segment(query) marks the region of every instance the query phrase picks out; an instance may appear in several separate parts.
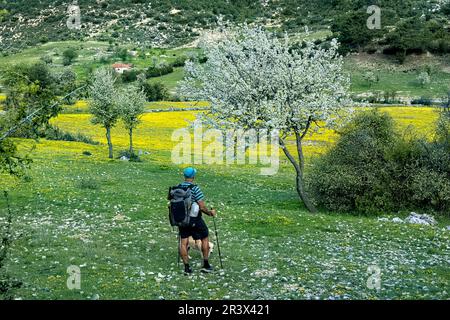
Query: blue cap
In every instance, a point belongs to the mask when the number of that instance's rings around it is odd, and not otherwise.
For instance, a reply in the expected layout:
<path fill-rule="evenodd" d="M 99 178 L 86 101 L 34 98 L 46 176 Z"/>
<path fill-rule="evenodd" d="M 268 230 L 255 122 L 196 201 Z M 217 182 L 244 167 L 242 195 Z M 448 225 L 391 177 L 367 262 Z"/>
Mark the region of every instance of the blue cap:
<path fill-rule="evenodd" d="M 197 172 L 197 170 L 195 168 L 189 167 L 185 169 L 184 169 L 183 173 L 185 178 L 192 179 L 190 178 L 194 178 Z"/>

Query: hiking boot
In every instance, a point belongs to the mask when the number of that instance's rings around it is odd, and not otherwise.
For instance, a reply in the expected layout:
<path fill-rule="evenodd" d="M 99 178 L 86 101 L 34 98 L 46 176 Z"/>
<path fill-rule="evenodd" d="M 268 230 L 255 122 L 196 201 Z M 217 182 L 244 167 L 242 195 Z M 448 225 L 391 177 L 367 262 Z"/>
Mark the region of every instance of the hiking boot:
<path fill-rule="evenodd" d="M 188 265 L 185 265 L 184 274 L 187 275 L 192 274 L 193 272 L 192 268 Z"/>
<path fill-rule="evenodd" d="M 204 264 L 203 269 L 202 267 L 201 272 L 206 273 L 211 273 L 213 271 L 213 267 L 208 263 L 209 264 Z"/>

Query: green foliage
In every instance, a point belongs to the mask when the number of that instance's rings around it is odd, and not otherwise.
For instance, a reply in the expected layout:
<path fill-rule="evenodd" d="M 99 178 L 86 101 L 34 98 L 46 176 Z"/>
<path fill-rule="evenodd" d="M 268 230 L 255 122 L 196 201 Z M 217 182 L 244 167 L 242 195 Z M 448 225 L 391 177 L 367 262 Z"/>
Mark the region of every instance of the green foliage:
<path fill-rule="evenodd" d="M 353 51 L 360 51 L 365 46 L 369 44 L 371 40 L 380 35 L 380 31 L 375 30 L 371 30 L 366 27 L 366 21 L 368 17 L 362 7 L 358 10 L 338 15 L 332 25 L 332 30 L 335 35 L 337 35 L 341 44 L 340 51 L 343 54 Z"/>
<path fill-rule="evenodd" d="M 98 142 L 93 140 L 89 137 L 81 133 L 80 132 L 75 134 L 73 133 L 67 132 L 60 129 L 57 127 L 51 126 L 44 132 L 44 137 L 49 140 L 63 141 L 82 142 L 88 144 L 94 145 L 98 145 L 100 143 Z"/>
<path fill-rule="evenodd" d="M 81 189 L 93 190 L 97 190 L 101 187 L 100 186 L 97 180 L 93 178 L 89 177 L 82 177 L 77 183 L 78 187 Z"/>
<path fill-rule="evenodd" d="M 49 55 L 45 55 L 40 58 L 42 62 L 43 61 L 45 64 L 49 65 L 53 63 L 53 60 L 51 56 Z"/>
<path fill-rule="evenodd" d="M 426 23 L 413 30 L 429 30 L 430 38 L 423 38 L 425 45 L 435 52 L 450 52 L 450 43 L 448 35 L 442 26 L 448 25 L 448 3 L 441 3 L 441 11 L 437 10 L 435 1 L 414 0 L 381 2 L 377 1 L 346 0 L 326 1 L 290 0 L 271 1 L 185 0 L 161 0 L 149 10 L 146 1 L 136 0 L 125 0 L 97 1 L 91 0 L 79 1 L 81 9 L 89 7 L 89 13 L 82 14 L 82 29 L 75 31 L 61 27 L 61 21 L 67 20 L 67 4 L 62 4 L 51 1 L 39 1 L 30 6 L 27 0 L 5 1 L 0 5 L 0 23 L 5 26 L 3 30 L 4 40 L 0 46 L 9 51 L 21 50 L 25 47 L 37 45 L 42 41 L 81 40 L 93 35 L 91 31 L 103 26 L 97 36 L 97 40 L 113 40 L 119 43 L 139 42 L 144 45 L 153 45 L 162 41 L 164 45 L 176 46 L 190 42 L 200 34 L 196 30 L 217 28 L 219 17 L 226 23 L 246 23 L 273 24 L 280 21 L 282 25 L 275 31 L 295 33 L 304 31 L 303 27 L 308 26 L 319 30 L 332 25 L 335 35 L 341 39 L 343 50 L 358 50 L 367 46 L 376 47 L 381 36 L 390 33 L 392 26 L 398 28 L 406 18 L 412 18 L 419 21 L 423 14 Z M 367 30 L 366 21 L 369 16 L 366 12 L 366 7 L 371 4 L 379 5 L 382 9 L 382 31 Z M 148 29 L 142 23 L 142 19 L 147 19 L 146 24 L 153 27 Z M 174 8 L 181 11 L 175 14 L 168 13 Z M 26 23 L 31 19 L 39 20 L 36 24 Z M 121 54 L 122 60 L 126 60 L 126 56 Z M 109 23 L 114 19 L 114 25 Z"/>
<path fill-rule="evenodd" d="M 394 129 L 392 119 L 386 114 L 381 114 L 375 111 L 371 111 L 358 114 L 353 121 L 344 128 L 336 145 L 325 155 L 315 161 L 307 180 L 316 202 L 327 209 L 339 211 L 368 213 L 391 212 L 408 209 L 413 210 L 417 209 L 445 213 L 450 209 L 450 152 L 448 134 L 448 121 L 443 115 L 439 121 L 436 140 L 430 142 L 424 139 L 415 137 L 410 131 L 400 136 Z"/>
<path fill-rule="evenodd" d="M 24 157 L 18 153 L 17 147 L 10 139 L 0 140 L 0 173 L 6 173 L 13 176 L 22 176 L 24 173 L 24 169 L 27 168 L 32 161 L 29 157 Z"/>
<path fill-rule="evenodd" d="M 12 239 L 12 214 L 9 201 L 9 196 L 7 191 L 4 191 L 5 200 L 7 201 L 7 216 L 1 220 L 2 222 L 0 225 L 0 236 L 1 234 L 0 243 L 0 300 L 11 300 L 14 298 L 13 293 L 14 290 L 19 288 L 22 286 L 22 282 L 17 280 L 13 278 L 7 273 L 5 268 L 7 260 L 10 250 Z"/>
<path fill-rule="evenodd" d="M 366 82 L 370 88 L 374 83 L 377 83 L 379 81 L 379 77 L 372 72 L 370 71 L 368 71 L 363 74 L 363 78 Z"/>
<path fill-rule="evenodd" d="M 404 62 L 407 54 L 414 53 L 422 53 L 427 50 L 434 53 L 446 53 L 450 52 L 450 36 L 443 27 L 445 23 L 444 20 L 429 19 L 431 20 L 424 19 L 418 16 L 413 16 L 398 22 L 394 30 L 388 33 L 383 41 L 380 43 L 387 46 L 383 52 L 396 55 L 400 63 Z"/>
<path fill-rule="evenodd" d="M 418 75 L 417 80 L 417 81 L 422 88 L 429 85 L 431 83 L 431 79 L 429 73 L 427 72 L 422 72 Z"/>
<path fill-rule="evenodd" d="M 143 90 L 137 87 L 130 86 L 121 90 L 118 94 L 115 102 L 120 110 L 121 114 L 120 116 L 124 123 L 124 127 L 128 130 L 129 134 L 130 142 L 130 153 L 133 154 L 133 131 L 137 126 L 140 122 L 140 119 L 145 111 L 145 107 L 146 99 L 145 94 Z"/>
<path fill-rule="evenodd" d="M 167 64 L 162 63 L 162 64 L 151 66 L 146 70 L 146 76 L 147 78 L 158 77 L 169 74 L 175 71 L 173 65 Z"/>
<path fill-rule="evenodd" d="M 138 154 L 136 154 L 136 152 L 128 150 L 121 150 L 119 153 L 119 157 L 118 155 L 117 159 L 121 159 L 123 157 L 127 158 L 131 162 L 142 162 L 142 160 Z"/>
<path fill-rule="evenodd" d="M 121 114 L 120 116 L 123 121 L 124 125 L 126 129 L 135 129 L 140 122 L 140 118 L 145 111 L 145 103 L 146 101 L 144 92 L 141 89 L 131 86 L 121 90 L 116 98 L 117 108 L 120 110 Z"/>
<path fill-rule="evenodd" d="M 122 82 L 126 83 L 130 83 L 136 81 L 138 77 L 139 73 L 137 70 L 130 70 L 128 71 L 126 70 L 122 73 L 121 78 Z"/>
<path fill-rule="evenodd" d="M 380 114 L 375 111 L 360 114 L 340 132 L 341 136 L 335 147 L 321 158 L 317 159 L 307 178 L 307 183 L 312 194 L 318 204 L 331 210 L 342 211 L 352 211 L 369 212 L 387 210 L 391 209 L 391 196 L 385 184 L 386 177 L 388 177 L 386 152 L 393 144 L 395 135 L 392 120 L 387 114 Z"/>
<path fill-rule="evenodd" d="M 115 56 L 120 59 L 124 62 L 128 60 L 130 57 L 129 52 L 128 54 L 128 49 L 124 48 L 117 48 L 115 52 Z"/>
<path fill-rule="evenodd" d="M 29 66 L 25 65 L 15 66 L 7 69 L 4 75 L 3 83 L 6 89 L 7 98 L 5 102 L 6 119 L 8 123 L 15 124 L 32 113 L 36 112 L 35 116 L 20 127 L 14 134 L 18 136 L 31 138 L 41 135 L 44 130 L 48 127 L 49 120 L 57 115 L 62 109 L 61 105 L 58 103 L 58 95 L 62 96 L 75 88 L 76 84 L 76 75 L 70 70 L 65 70 L 61 72 L 53 72 L 46 63 L 40 62 Z"/>
<path fill-rule="evenodd" d="M 64 50 L 63 55 L 63 65 L 66 66 L 71 65 L 76 58 L 78 57 L 78 53 L 76 49 L 72 48 L 67 48 L 69 49 Z"/>
<path fill-rule="evenodd" d="M 105 128 L 109 152 L 109 158 L 113 159 L 113 146 L 111 138 L 111 129 L 116 125 L 120 115 L 120 111 L 116 102 L 116 80 L 112 72 L 109 68 L 100 68 L 94 72 L 89 89 L 90 98 L 89 103 L 89 109 L 93 116 L 91 120 L 93 124 L 100 124 Z"/>
<path fill-rule="evenodd" d="M 169 92 L 166 86 L 163 84 L 159 82 L 154 83 L 142 82 L 140 86 L 144 93 L 146 97 L 147 101 L 151 102 L 154 101 L 160 101 L 167 100 L 170 96 Z"/>
<path fill-rule="evenodd" d="M 95 71 L 90 88 L 90 98 L 89 105 L 90 111 L 93 115 L 92 122 L 95 124 L 100 124 L 105 127 L 113 127 L 117 122 L 120 115 L 120 111 L 115 104 L 116 80 L 111 70 L 107 68 L 102 68 Z"/>
<path fill-rule="evenodd" d="M 175 60 L 172 64 L 173 67 L 184 67 L 185 63 L 186 62 L 188 58 L 185 56 L 177 56 Z"/>

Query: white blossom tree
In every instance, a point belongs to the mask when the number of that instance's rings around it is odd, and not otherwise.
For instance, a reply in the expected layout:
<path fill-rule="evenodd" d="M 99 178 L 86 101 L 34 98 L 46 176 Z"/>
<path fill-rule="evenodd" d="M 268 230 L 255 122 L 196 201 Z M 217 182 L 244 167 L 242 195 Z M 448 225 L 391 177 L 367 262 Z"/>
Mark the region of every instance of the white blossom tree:
<path fill-rule="evenodd" d="M 92 121 L 93 124 L 101 124 L 106 130 L 106 135 L 109 151 L 109 158 L 113 159 L 113 147 L 111 137 L 111 130 L 116 124 L 119 118 L 120 114 L 116 101 L 116 94 L 115 79 L 111 70 L 104 68 L 95 70 L 92 83 L 89 88 L 90 93 L 89 108 L 93 116 Z"/>
<path fill-rule="evenodd" d="M 303 150 L 303 140 L 317 123 L 322 122 L 326 125 L 331 125 L 342 108 L 350 105 L 349 91 L 350 79 L 343 71 L 343 59 L 337 54 L 338 44 L 336 40 L 331 41 L 330 49 L 323 49 L 316 46 L 311 42 L 306 42 L 302 48 L 294 49 L 290 44 L 287 37 L 280 39 L 261 28 L 252 28 L 244 26 L 237 30 L 225 30 L 222 38 L 215 43 L 206 43 L 203 48 L 208 59 L 206 63 L 202 65 L 188 61 L 185 67 L 186 77 L 179 87 L 180 94 L 195 100 L 205 100 L 211 103 L 210 111 L 203 116 L 203 120 L 219 128 L 261 129 L 280 130 L 279 144 L 296 171 L 296 189 L 305 206 L 312 212 L 316 211 L 306 192 L 303 180 L 305 161 Z M 295 139 L 296 148 L 296 157 L 287 147 L 287 140 L 290 136 Z"/>
<path fill-rule="evenodd" d="M 431 83 L 431 78 L 428 72 L 422 72 L 418 75 L 417 80 L 418 82 L 422 88 L 426 87 L 427 86 Z"/>
<path fill-rule="evenodd" d="M 140 119 L 145 110 L 146 97 L 143 91 L 133 86 L 129 86 L 121 90 L 117 96 L 116 101 L 117 105 L 120 110 L 122 119 L 125 127 L 128 131 L 129 135 L 129 151 L 131 155 L 134 153 L 133 146 L 133 131 L 138 125 L 141 122 Z"/>

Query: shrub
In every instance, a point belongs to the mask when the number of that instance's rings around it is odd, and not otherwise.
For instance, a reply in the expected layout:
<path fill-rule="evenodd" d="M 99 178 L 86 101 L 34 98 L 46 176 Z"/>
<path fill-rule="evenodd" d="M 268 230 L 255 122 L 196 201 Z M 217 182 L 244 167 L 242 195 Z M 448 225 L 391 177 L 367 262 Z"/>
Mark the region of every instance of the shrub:
<path fill-rule="evenodd" d="M 431 83 L 431 79 L 429 74 L 427 73 L 429 72 L 422 72 L 418 75 L 417 80 L 417 81 L 422 88 L 429 85 Z"/>
<path fill-rule="evenodd" d="M 124 71 L 122 75 L 121 74 L 121 78 L 124 83 L 128 83 L 136 81 L 138 77 L 139 73 L 139 72 L 135 70 L 132 70 L 128 71 Z"/>
<path fill-rule="evenodd" d="M 75 58 L 76 59 L 78 56 L 78 52 L 73 48 L 69 48 L 63 51 L 63 65 L 66 66 L 71 65 Z"/>
<path fill-rule="evenodd" d="M 168 74 L 172 73 L 174 70 L 174 69 L 172 65 L 162 64 L 161 65 L 155 66 L 150 66 L 146 71 L 146 76 L 147 78 L 158 77 Z"/>
<path fill-rule="evenodd" d="M 185 56 L 178 56 L 172 64 L 173 67 L 184 67 L 185 63 L 187 59 L 187 57 Z"/>
<path fill-rule="evenodd" d="M 98 181 L 93 178 L 89 177 L 82 177 L 78 182 L 78 186 L 80 189 L 97 190 L 100 188 Z"/>
<path fill-rule="evenodd" d="M 448 213 L 450 209 L 450 118 L 447 112 L 443 112 L 437 124 L 436 138 L 432 142 L 415 136 L 413 131 L 409 130 L 402 135 L 394 130 L 393 122 L 389 115 L 373 111 L 369 111 L 357 115 L 341 132 L 337 143 L 328 153 L 314 161 L 306 180 L 315 202 L 319 205 L 330 210 L 365 213 L 391 212 L 401 210 L 423 210 Z"/>
<path fill-rule="evenodd" d="M 147 101 L 161 101 L 166 100 L 170 98 L 170 96 L 169 92 L 167 88 L 164 84 L 158 82 L 152 84 L 147 82 L 143 82 L 142 84 L 141 82 L 141 89 L 144 91 Z"/>
<path fill-rule="evenodd" d="M 366 71 L 362 76 L 364 80 L 370 88 L 374 83 L 380 82 L 379 81 L 379 77 L 372 72 L 370 71 Z"/>
<path fill-rule="evenodd" d="M 387 169 L 387 160 L 385 156 L 386 150 L 392 146 L 395 137 L 393 121 L 388 115 L 379 113 L 375 110 L 357 115 L 353 121 L 343 128 L 340 138 L 335 147 L 314 163 L 313 168 L 307 178 L 307 183 L 317 204 L 331 210 L 344 211 L 372 212 L 385 209 L 390 209 L 390 195 L 386 191 L 385 178 L 388 174 Z"/>
<path fill-rule="evenodd" d="M 118 160 L 119 159 L 123 157 L 127 158 L 131 162 L 142 162 L 142 161 L 138 154 L 134 153 L 134 152 L 132 153 L 128 150 L 123 150 L 119 152 Z"/>
<path fill-rule="evenodd" d="M 46 64 L 51 64 L 53 63 L 53 59 L 52 59 L 51 55 L 48 54 L 43 56 L 39 59 L 42 61 Z"/>
<path fill-rule="evenodd" d="M 99 142 L 93 140 L 89 137 L 86 136 L 81 133 L 77 133 L 75 134 L 68 132 L 63 131 L 57 127 L 48 127 L 42 136 L 49 140 L 64 141 L 82 142 L 84 143 L 94 145 L 99 145 Z"/>
<path fill-rule="evenodd" d="M 411 102 L 411 104 L 415 105 L 419 105 L 430 106 L 433 104 L 433 100 L 431 98 L 425 97 L 421 97 L 417 99 L 413 99 Z"/>

